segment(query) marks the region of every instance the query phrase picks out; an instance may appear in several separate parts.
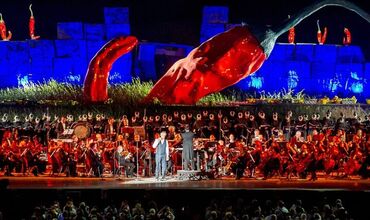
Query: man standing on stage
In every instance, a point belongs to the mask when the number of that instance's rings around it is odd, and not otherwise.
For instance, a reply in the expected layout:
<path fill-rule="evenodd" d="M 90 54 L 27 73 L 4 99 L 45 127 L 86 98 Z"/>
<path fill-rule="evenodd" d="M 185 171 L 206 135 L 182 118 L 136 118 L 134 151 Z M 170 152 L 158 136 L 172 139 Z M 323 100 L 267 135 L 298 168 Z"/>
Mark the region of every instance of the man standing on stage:
<path fill-rule="evenodd" d="M 167 140 L 166 139 L 166 131 L 162 131 L 160 134 L 160 138 L 156 139 L 154 143 L 153 144 L 153 148 L 157 149 L 156 150 L 155 156 L 156 166 L 156 170 L 155 175 L 157 180 L 159 180 L 159 177 L 161 173 L 161 180 L 165 180 L 166 172 L 167 170 L 166 165 L 167 167 L 167 162 L 169 159 L 169 145 Z"/>
<path fill-rule="evenodd" d="M 185 125 L 185 132 L 183 133 L 181 133 L 182 139 L 182 143 L 183 149 L 182 153 L 183 169 L 185 170 L 189 170 L 189 164 L 192 171 L 194 169 L 193 158 L 193 145 L 194 133 L 191 132 L 189 128 L 189 125 Z"/>

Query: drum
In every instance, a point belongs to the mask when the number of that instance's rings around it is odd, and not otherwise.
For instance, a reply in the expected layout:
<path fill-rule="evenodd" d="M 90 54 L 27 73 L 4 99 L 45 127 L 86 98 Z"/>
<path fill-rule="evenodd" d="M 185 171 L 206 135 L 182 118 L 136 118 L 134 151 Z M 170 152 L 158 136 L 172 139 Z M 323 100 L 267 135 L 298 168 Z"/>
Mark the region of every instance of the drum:
<path fill-rule="evenodd" d="M 92 129 L 90 124 L 86 122 L 79 122 L 81 123 L 76 123 L 73 127 L 74 132 L 73 133 L 74 135 L 80 139 L 85 139 L 90 137 L 91 135 L 91 131 Z"/>

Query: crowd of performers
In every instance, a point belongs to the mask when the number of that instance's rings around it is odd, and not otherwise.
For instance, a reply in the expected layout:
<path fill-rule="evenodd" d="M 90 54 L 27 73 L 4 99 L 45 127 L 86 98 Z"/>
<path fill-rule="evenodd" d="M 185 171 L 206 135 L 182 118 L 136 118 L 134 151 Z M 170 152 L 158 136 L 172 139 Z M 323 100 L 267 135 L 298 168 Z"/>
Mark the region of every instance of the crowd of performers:
<path fill-rule="evenodd" d="M 174 112 L 163 114 L 147 115 L 137 111 L 131 116 L 125 115 L 118 119 L 100 114 L 79 115 L 76 121 L 72 115 L 50 117 L 46 113 L 39 118 L 31 114 L 21 119 L 17 116 L 11 119 L 5 113 L 1 119 L 0 132 L 1 143 L 0 156 L 0 171 L 9 176 L 18 173 L 25 175 L 37 175 L 41 173 L 56 175 L 64 174 L 68 176 L 87 175 L 101 176 L 107 172 L 116 175 L 134 176 L 138 174 L 142 176 L 154 176 L 156 156 L 155 140 L 161 137 L 168 141 L 168 152 L 165 163 L 166 175 L 174 175 L 178 169 L 201 170 L 218 177 L 232 175 L 238 179 L 244 176 L 252 178 L 290 177 L 317 179 L 317 171 L 327 176 L 349 177 L 355 175 L 365 178 L 369 175 L 370 127 L 370 116 L 360 120 L 356 113 L 348 117 L 343 114 L 338 118 L 331 118 L 331 112 L 326 112 L 323 117 L 319 114 L 294 116 L 291 111 L 283 114 L 274 113 L 268 116 L 262 111 L 254 113 L 247 111 L 211 111 L 203 110 L 199 112 Z"/>

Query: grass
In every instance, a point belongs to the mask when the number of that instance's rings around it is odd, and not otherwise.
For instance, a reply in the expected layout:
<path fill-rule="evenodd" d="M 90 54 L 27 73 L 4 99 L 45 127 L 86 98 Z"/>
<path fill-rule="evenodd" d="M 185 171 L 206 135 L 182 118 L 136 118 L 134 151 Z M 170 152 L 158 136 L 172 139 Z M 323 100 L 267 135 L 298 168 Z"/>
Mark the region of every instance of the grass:
<path fill-rule="evenodd" d="M 0 118 L 4 112 L 11 116 L 18 115 L 23 117 L 32 112 L 36 115 L 41 115 L 48 112 L 50 115 L 85 114 L 89 112 L 98 113 L 119 117 L 125 114 L 131 114 L 135 111 L 145 109 L 153 114 L 171 109 L 176 109 L 181 111 L 187 109 L 202 109 L 210 106 L 214 106 L 221 109 L 228 106 L 240 106 L 240 109 L 248 110 L 252 112 L 259 108 L 267 113 L 278 112 L 283 113 L 289 110 L 293 110 L 294 114 L 324 112 L 328 110 L 332 110 L 334 115 L 339 115 L 341 111 L 349 115 L 353 114 L 353 106 L 347 106 L 345 105 L 334 108 L 329 105 L 310 105 L 305 102 L 312 99 L 315 100 L 315 97 L 310 97 L 302 91 L 296 93 L 292 90 L 282 90 L 278 93 L 254 92 L 249 93 L 234 89 L 228 89 L 218 93 L 211 94 L 203 98 L 198 102 L 196 107 L 188 106 L 162 106 L 156 102 L 151 105 L 138 107 L 139 103 L 149 92 L 153 86 L 153 82 L 143 82 L 137 78 L 133 78 L 131 83 L 113 84 L 108 87 L 109 99 L 105 104 L 84 105 L 81 86 L 64 83 L 60 83 L 54 80 L 41 83 L 31 83 L 22 88 L 12 88 L 0 89 Z M 306 105 L 281 105 L 278 103 L 306 103 Z M 279 105 L 260 105 L 256 106 L 257 103 L 273 103 Z"/>
<path fill-rule="evenodd" d="M 60 101 L 67 100 L 71 100 L 78 101 L 82 100 L 82 90 L 80 86 L 78 86 L 66 83 L 59 83 L 55 80 L 51 80 L 43 83 L 30 83 L 25 86 L 21 88 L 8 88 L 0 90 L 0 102 L 12 102 L 16 101 L 23 100 L 34 102 L 40 102 L 50 100 Z"/>
<path fill-rule="evenodd" d="M 60 83 L 54 80 L 51 80 L 43 83 L 30 83 L 23 87 L 19 88 L 10 88 L 0 89 L 0 102 L 4 103 L 15 102 L 20 102 L 24 101 L 29 102 L 35 102 L 40 104 L 55 103 L 55 104 L 62 103 L 68 104 L 73 102 L 74 104 L 83 103 L 82 87 L 78 85 L 74 85 L 67 83 Z M 131 83 L 116 84 L 108 86 L 108 91 L 110 99 L 109 102 L 122 103 L 129 105 L 137 103 L 148 94 L 150 90 L 153 86 L 153 82 L 141 82 L 139 78 L 134 78 Z"/>
<path fill-rule="evenodd" d="M 32 102 L 31 103 L 55 105 L 81 105 L 84 103 L 81 86 L 67 83 L 60 83 L 54 80 L 41 83 L 30 83 L 23 87 L 19 88 L 10 88 L 0 89 L 0 103 L 15 103 L 19 104 Z M 278 103 L 282 102 L 295 103 L 303 103 L 308 100 L 315 99 L 315 97 L 311 97 L 305 94 L 303 90 L 297 93 L 292 90 L 286 90 L 284 89 L 277 93 L 266 93 L 265 91 L 249 93 L 233 89 L 225 89 L 227 90 L 217 93 L 211 94 L 201 99 L 197 104 L 198 105 L 216 106 L 223 105 L 232 105 L 236 103 L 248 103 L 252 104 L 257 103 Z M 109 100 L 107 101 L 108 105 L 113 103 L 122 106 L 134 107 L 148 94 L 153 86 L 153 81 L 143 82 L 138 78 L 133 78 L 130 83 L 114 84 L 108 87 Z"/>
<path fill-rule="evenodd" d="M 131 83 L 127 83 L 110 85 L 108 89 L 108 93 L 111 100 L 115 103 L 125 103 L 130 105 L 139 103 L 150 91 L 153 86 L 153 82 L 151 81 L 147 82 L 143 82 L 138 78 L 133 78 Z"/>

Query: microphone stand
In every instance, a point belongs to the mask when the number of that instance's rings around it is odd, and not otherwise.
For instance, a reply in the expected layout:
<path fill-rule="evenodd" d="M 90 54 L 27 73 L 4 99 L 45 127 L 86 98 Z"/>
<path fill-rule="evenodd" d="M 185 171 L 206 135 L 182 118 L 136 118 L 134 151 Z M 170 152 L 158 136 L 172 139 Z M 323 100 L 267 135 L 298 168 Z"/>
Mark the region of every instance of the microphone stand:
<path fill-rule="evenodd" d="M 139 160 L 138 153 L 139 155 L 138 149 L 139 145 L 138 147 L 139 140 L 136 140 L 136 170 L 137 168 L 136 175 L 136 179 L 138 182 L 139 178 Z"/>

